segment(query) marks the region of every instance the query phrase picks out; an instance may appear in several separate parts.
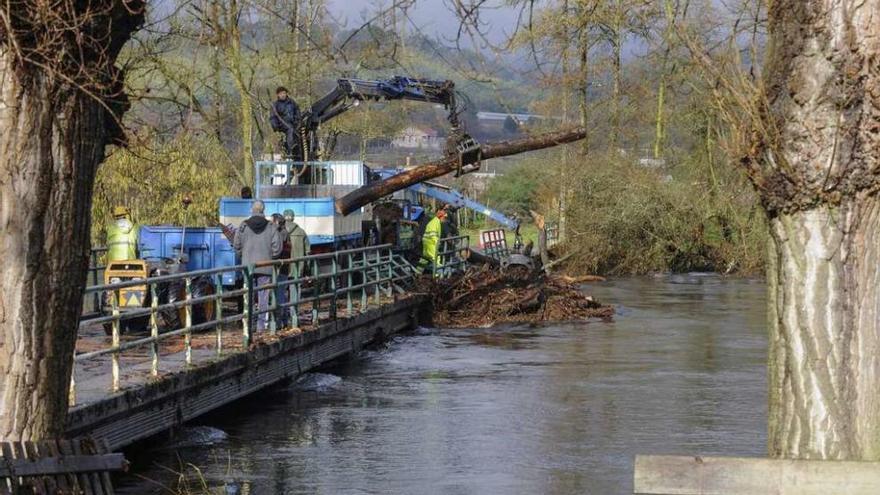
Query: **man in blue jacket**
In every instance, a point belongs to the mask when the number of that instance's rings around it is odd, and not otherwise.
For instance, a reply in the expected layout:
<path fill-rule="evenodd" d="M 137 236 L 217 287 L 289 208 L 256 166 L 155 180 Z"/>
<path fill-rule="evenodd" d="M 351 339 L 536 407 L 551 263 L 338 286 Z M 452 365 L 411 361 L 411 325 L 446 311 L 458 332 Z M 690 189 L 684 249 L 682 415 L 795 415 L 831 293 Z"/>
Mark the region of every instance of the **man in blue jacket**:
<path fill-rule="evenodd" d="M 270 111 L 270 123 L 274 131 L 284 133 L 284 149 L 287 156 L 294 156 L 294 150 L 298 147 L 299 140 L 297 136 L 301 117 L 299 108 L 294 100 L 289 97 L 288 91 L 285 87 L 281 86 L 276 89 L 276 100 L 273 104 Z"/>

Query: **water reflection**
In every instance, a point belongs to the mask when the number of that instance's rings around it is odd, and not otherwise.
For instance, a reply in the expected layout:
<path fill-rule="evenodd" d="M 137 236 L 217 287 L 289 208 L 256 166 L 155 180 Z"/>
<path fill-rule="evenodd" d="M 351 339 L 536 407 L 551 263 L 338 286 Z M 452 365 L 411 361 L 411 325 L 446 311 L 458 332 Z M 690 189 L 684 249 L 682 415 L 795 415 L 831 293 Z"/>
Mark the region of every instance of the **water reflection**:
<path fill-rule="evenodd" d="M 230 438 L 216 445 L 177 450 L 181 458 L 201 467 L 209 481 L 219 487 L 229 476 L 242 481 L 247 493 L 631 493 L 632 459 L 636 453 L 763 455 L 766 423 L 764 289 L 760 282 L 701 276 L 625 279 L 589 287 L 598 299 L 623 304 L 615 322 L 468 330 L 423 330 L 393 340 L 390 344 L 328 371 L 317 382 L 333 381 L 332 387 L 280 388 L 210 417 L 204 422 L 226 432 Z M 120 493 L 147 493 L 151 487 L 129 478 Z M 166 473 L 140 462 L 139 474 L 167 480 Z M 177 460 L 170 454 L 160 461 L 173 466 Z"/>

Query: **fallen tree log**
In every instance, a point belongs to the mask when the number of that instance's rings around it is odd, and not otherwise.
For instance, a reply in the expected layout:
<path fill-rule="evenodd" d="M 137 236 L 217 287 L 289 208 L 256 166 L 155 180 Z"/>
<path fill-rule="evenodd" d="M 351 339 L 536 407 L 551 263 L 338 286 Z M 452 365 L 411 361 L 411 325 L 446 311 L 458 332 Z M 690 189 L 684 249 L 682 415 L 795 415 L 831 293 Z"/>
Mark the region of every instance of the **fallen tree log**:
<path fill-rule="evenodd" d="M 456 170 L 459 166 L 459 160 L 457 156 L 447 156 L 442 159 L 420 165 L 404 172 L 385 179 L 359 188 L 336 200 L 336 210 L 339 214 L 346 215 L 378 199 L 415 184 L 445 175 Z M 581 126 L 577 128 L 547 133 L 515 140 L 493 143 L 488 143 L 482 146 L 481 159 L 488 159 L 518 154 L 547 148 L 580 140 L 586 136 L 587 130 Z M 476 162 L 475 157 L 473 161 L 466 161 L 460 165 L 468 165 Z"/>

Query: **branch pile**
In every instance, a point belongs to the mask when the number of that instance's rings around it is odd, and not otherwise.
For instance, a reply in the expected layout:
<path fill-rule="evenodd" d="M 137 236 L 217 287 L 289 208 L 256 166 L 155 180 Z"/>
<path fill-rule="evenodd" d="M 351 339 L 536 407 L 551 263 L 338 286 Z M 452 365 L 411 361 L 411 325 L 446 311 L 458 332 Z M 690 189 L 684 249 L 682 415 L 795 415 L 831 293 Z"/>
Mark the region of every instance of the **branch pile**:
<path fill-rule="evenodd" d="M 433 321 L 435 325 L 448 328 L 484 327 L 502 323 L 536 323 L 540 322 L 585 320 L 591 318 L 611 318 L 614 312 L 612 307 L 598 303 L 580 291 L 577 285 L 558 277 L 547 276 L 540 272 L 517 266 L 502 271 L 484 264 L 448 279 L 436 280 L 427 277 L 420 280 L 420 289 L 433 297 Z"/>

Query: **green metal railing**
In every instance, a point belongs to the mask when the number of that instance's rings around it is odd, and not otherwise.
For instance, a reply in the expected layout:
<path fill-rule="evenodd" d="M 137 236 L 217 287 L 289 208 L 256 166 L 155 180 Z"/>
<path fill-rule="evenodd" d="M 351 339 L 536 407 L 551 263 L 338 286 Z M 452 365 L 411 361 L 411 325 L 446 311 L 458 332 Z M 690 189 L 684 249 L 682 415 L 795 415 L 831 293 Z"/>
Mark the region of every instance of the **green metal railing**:
<path fill-rule="evenodd" d="M 440 239 L 438 246 L 438 263 L 433 266 L 433 274 L 435 278 L 445 278 L 463 270 L 466 264 L 466 260 L 461 254 L 463 250 L 469 249 L 469 236 L 455 236 Z"/>
<path fill-rule="evenodd" d="M 223 354 L 224 334 L 240 333 L 242 348 L 249 347 L 256 327 L 273 335 L 281 328 L 281 320 L 287 319 L 289 327 L 298 327 L 306 322 L 317 325 L 325 312 L 328 319 L 336 318 L 343 302 L 346 317 L 365 311 L 373 304 L 382 304 L 381 296 L 396 297 L 414 278 L 415 270 L 406 260 L 392 253 L 390 244 L 260 263 L 187 272 L 86 288 L 86 295 L 96 295 L 104 302 L 101 316 L 80 322 L 80 330 L 99 324 L 109 326 L 110 347 L 74 355 L 74 362 L 79 363 L 109 356 L 111 372 L 109 389 L 114 392 L 121 388 L 120 368 L 122 352 L 147 347 L 150 359 L 150 376 L 157 377 L 160 371 L 160 343 L 182 337 L 185 366 L 193 364 L 193 335 L 214 331 L 213 345 L 217 356 Z M 124 305 L 120 298 L 129 296 L 127 289 L 149 294 L 149 303 L 133 307 Z M 122 342 L 123 328 L 143 324 L 149 331 L 149 335 Z M 222 275 L 234 272 L 242 285 L 229 289 L 222 286 Z M 74 375 L 71 380 L 70 403 L 75 405 L 76 383 Z M 223 304 L 233 303 L 242 298 L 240 310 L 230 311 Z M 261 290 L 269 301 L 261 308 L 258 300 Z"/>

